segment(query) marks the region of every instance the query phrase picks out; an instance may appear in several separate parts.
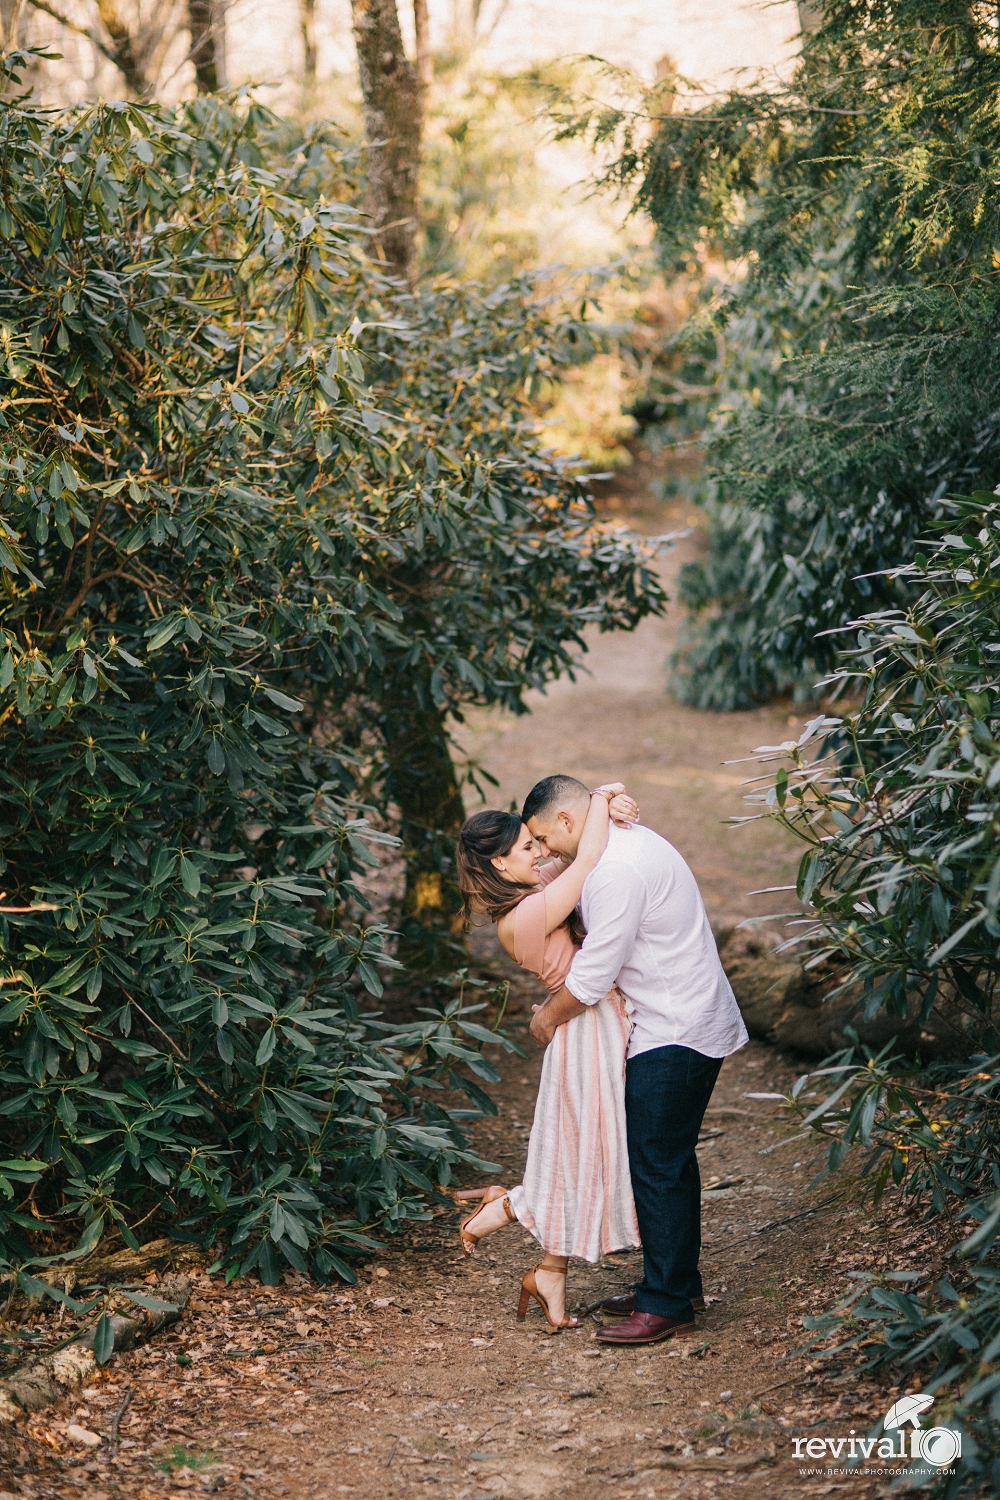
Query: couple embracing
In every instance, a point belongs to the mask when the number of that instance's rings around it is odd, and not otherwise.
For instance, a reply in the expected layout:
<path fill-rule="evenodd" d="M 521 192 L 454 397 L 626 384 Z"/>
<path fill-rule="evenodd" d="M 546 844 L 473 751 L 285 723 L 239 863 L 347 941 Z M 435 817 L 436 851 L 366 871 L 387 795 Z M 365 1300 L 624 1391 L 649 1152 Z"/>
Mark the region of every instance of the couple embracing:
<path fill-rule="evenodd" d="M 638 823 L 638 808 L 619 782 L 590 791 L 579 781 L 559 774 L 534 786 L 520 814 L 482 811 L 467 819 L 459 839 L 458 866 L 467 917 L 489 916 L 507 953 L 545 985 L 549 998 L 534 1010 L 530 1031 L 545 1052 L 523 1182 L 510 1190 L 497 1186 L 461 1195 L 482 1201 L 459 1227 L 464 1253 L 471 1255 L 480 1239 L 516 1220 L 540 1241 L 545 1257 L 523 1280 L 518 1316 L 522 1321 L 534 1296 L 552 1327 L 574 1327 L 564 1308 L 568 1258 L 596 1261 L 607 1252 L 642 1245 L 645 1275 L 633 1295 L 608 1299 L 604 1310 L 625 1318 L 596 1335 L 604 1342 L 637 1346 L 695 1332 L 694 1314 L 705 1307 L 699 1265 L 701 1188 L 695 1149 L 703 1116 L 724 1058 L 746 1044 L 747 1032 L 721 963 L 699 890 L 686 861 L 667 841 Z"/>

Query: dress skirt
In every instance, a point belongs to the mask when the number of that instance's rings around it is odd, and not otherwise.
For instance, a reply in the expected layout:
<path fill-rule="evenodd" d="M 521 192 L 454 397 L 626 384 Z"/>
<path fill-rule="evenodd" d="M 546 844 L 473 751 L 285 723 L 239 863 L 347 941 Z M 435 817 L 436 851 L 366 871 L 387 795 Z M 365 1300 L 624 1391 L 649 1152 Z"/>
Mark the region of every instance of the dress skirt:
<path fill-rule="evenodd" d="M 607 1252 L 640 1245 L 628 1163 L 624 1101 L 624 1066 L 630 1028 L 623 998 L 615 991 L 558 1029 L 545 1052 L 523 1183 L 509 1191 L 510 1203 L 520 1223 L 536 1237 L 548 1253 L 596 1262 Z"/>

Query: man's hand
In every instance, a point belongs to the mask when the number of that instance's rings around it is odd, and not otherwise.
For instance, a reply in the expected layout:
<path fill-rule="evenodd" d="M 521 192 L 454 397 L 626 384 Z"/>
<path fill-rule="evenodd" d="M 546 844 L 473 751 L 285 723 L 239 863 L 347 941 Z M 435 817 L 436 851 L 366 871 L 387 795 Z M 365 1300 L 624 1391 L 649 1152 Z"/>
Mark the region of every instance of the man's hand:
<path fill-rule="evenodd" d="M 556 995 L 551 996 L 542 1006 L 532 1006 L 533 1014 L 529 1029 L 531 1034 L 542 1047 L 548 1046 L 559 1026 L 585 1012 L 587 1008 L 564 986 Z"/>
<path fill-rule="evenodd" d="M 531 1034 L 538 1044 L 544 1048 L 548 1046 L 552 1039 L 557 1028 L 557 1023 L 552 1014 L 552 1008 L 550 1002 L 532 1007 L 533 1013 L 529 1028 Z"/>

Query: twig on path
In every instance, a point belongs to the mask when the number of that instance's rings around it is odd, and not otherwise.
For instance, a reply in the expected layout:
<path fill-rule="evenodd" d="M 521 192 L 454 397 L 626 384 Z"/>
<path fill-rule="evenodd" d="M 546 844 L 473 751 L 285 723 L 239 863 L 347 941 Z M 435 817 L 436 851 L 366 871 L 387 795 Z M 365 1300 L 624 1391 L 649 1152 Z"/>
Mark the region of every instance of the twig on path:
<path fill-rule="evenodd" d="M 393 1445 L 385 1465 L 387 1468 L 391 1466 L 398 1444 L 398 1439 Z"/>
<path fill-rule="evenodd" d="M 136 1387 L 130 1387 L 126 1392 L 119 1406 L 113 1415 L 110 1426 L 109 1432 L 113 1453 L 117 1454 L 119 1427 L 121 1421 L 131 1403 L 136 1391 Z"/>
<path fill-rule="evenodd" d="M 815 1213 L 846 1194 L 848 1189 L 844 1188 L 809 1208 L 797 1213 L 761 1226 L 743 1239 L 725 1244 L 719 1243 L 704 1247 L 705 1254 L 714 1253 L 718 1250 L 732 1248 L 748 1243 L 754 1238 L 778 1228 L 790 1224 Z"/>
<path fill-rule="evenodd" d="M 581 1309 L 576 1309 L 581 1316 L 587 1316 L 602 1306 L 604 1301 L 609 1300 L 609 1296 L 615 1294 L 604 1294 L 597 1300 L 587 1305 Z"/>
<path fill-rule="evenodd" d="M 772 1392 L 802 1379 L 803 1377 L 801 1373 L 790 1376 L 782 1381 L 761 1390 L 750 1395 L 749 1399 L 754 1400 L 764 1395 Z M 808 1370 L 804 1373 L 808 1374 Z"/>
<path fill-rule="evenodd" d="M 503 1418 L 495 1422 L 481 1433 L 479 1435 L 474 1441 L 478 1443 L 491 1431 L 502 1424 L 507 1418 Z"/>

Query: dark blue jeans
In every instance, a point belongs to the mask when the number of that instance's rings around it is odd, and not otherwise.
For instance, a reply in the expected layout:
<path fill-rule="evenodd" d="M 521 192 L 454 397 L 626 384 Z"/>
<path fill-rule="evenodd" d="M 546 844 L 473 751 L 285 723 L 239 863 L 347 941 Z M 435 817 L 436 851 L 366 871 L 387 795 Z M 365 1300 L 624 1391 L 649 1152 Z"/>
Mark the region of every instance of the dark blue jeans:
<path fill-rule="evenodd" d="M 701 1245 L 701 1185 L 696 1153 L 697 1136 L 723 1061 L 682 1046 L 664 1046 L 627 1060 L 625 1085 L 628 1151 L 635 1203 L 644 1256 L 644 1278 L 637 1288 L 637 1311 L 688 1321 L 693 1317 L 691 1297 L 703 1295 L 698 1265 Z"/>

